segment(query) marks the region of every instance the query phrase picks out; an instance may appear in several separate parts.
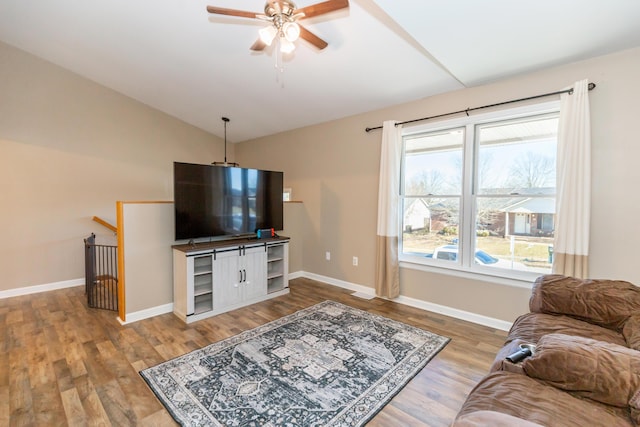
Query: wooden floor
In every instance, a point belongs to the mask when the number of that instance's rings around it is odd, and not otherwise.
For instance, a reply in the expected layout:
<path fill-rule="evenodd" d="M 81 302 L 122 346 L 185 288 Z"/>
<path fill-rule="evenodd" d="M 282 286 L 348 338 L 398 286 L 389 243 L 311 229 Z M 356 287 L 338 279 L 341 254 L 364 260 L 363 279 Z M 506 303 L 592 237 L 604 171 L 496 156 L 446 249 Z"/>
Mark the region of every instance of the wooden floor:
<path fill-rule="evenodd" d="M 487 371 L 506 334 L 492 329 L 380 299 L 364 300 L 351 295 L 351 291 L 306 279 L 291 280 L 289 295 L 187 325 L 170 313 L 121 327 L 113 312 L 87 308 L 84 286 L 0 300 L 0 426 L 129 426 L 175 426 L 174 421 L 139 375 L 138 371 L 328 299 L 401 321 L 452 338 L 450 342 L 367 426 L 446 426 L 451 423 L 471 388 Z"/>

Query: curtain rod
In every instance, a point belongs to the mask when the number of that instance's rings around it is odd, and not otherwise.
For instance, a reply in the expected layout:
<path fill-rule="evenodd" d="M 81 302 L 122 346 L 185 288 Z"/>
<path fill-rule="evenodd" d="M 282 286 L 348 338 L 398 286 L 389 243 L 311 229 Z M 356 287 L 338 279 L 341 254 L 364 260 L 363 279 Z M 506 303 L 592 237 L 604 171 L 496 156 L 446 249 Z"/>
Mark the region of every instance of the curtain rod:
<path fill-rule="evenodd" d="M 469 112 L 487 108 L 495 107 L 513 103 L 520 102 L 556 95 L 567 93 L 572 94 L 573 92 L 573 88 L 569 89 L 543 94 L 517 99 L 477 107 L 462 110 L 416 119 L 396 123 L 395 126 L 442 117 L 458 114 L 465 113 L 469 116 Z M 366 133 L 373 130 L 382 129 L 381 125 L 376 127 L 369 127 L 365 128 Z M 588 83 L 588 90 L 592 90 L 596 87 L 596 83 Z"/>

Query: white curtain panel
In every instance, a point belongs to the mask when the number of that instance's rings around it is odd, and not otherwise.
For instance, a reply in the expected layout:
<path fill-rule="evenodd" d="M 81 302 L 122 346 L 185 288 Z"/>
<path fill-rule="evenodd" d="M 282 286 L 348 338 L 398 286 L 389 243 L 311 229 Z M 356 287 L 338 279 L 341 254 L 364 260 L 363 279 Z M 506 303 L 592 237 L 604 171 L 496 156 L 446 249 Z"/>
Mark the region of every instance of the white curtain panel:
<path fill-rule="evenodd" d="M 377 234 L 376 245 L 376 275 L 375 279 L 376 295 L 382 297 L 393 298 L 398 297 L 400 292 L 399 277 L 398 248 L 399 189 L 400 175 L 401 149 L 402 140 L 401 135 L 401 127 L 396 125 L 396 121 L 385 121 L 383 125 L 379 181 Z"/>
<path fill-rule="evenodd" d="M 588 278 L 588 270 L 591 181 L 591 155 L 590 114 L 588 94 L 588 80 L 583 80 L 575 83 L 572 94 L 566 93 L 561 96 L 561 105 L 558 134 L 557 179 L 557 217 L 554 247 L 553 272 L 580 278 Z"/>

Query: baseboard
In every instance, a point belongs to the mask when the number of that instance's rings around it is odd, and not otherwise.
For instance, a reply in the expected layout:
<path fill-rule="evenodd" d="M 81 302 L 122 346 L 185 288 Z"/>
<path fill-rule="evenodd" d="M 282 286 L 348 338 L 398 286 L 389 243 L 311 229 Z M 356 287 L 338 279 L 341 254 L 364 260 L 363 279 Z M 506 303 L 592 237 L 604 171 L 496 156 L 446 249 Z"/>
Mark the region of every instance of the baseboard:
<path fill-rule="evenodd" d="M 126 314 L 126 321 L 122 321 L 118 316 L 117 319 L 122 325 L 128 324 L 159 315 L 173 312 L 173 303 L 170 303 L 159 306 L 153 307 L 135 312 L 130 313 Z"/>
<path fill-rule="evenodd" d="M 502 320 L 438 304 L 401 295 L 398 298 L 392 299 L 392 301 L 409 306 L 437 313 L 500 330 L 508 331 L 513 323 Z M 369 295 L 375 295 L 375 290 L 369 287 L 352 283 L 316 274 L 302 271 L 299 277 L 303 277 L 322 282 Z"/>
<path fill-rule="evenodd" d="M 417 299 L 400 295 L 400 296 L 392 301 L 409 306 L 441 314 L 458 319 L 467 321 L 496 329 L 506 331 L 508 331 L 511 327 L 513 323 L 470 312 Z"/>
<path fill-rule="evenodd" d="M 0 291 L 0 299 L 2 299 L 31 294 L 67 288 L 85 285 L 85 278 L 78 278 L 80 279 L 75 279 L 39 285 L 18 288 Z"/>
<path fill-rule="evenodd" d="M 297 278 L 304 277 L 304 272 L 300 271 L 296 271 L 298 272 L 290 273 L 288 275 L 288 280 L 292 280 Z"/>
<path fill-rule="evenodd" d="M 347 289 L 368 294 L 375 295 L 375 292 L 373 288 L 344 281 L 325 276 L 320 275 L 313 273 L 306 272 L 302 272 L 302 277 L 308 278 L 314 280 L 320 281 L 328 284 L 333 285 Z"/>

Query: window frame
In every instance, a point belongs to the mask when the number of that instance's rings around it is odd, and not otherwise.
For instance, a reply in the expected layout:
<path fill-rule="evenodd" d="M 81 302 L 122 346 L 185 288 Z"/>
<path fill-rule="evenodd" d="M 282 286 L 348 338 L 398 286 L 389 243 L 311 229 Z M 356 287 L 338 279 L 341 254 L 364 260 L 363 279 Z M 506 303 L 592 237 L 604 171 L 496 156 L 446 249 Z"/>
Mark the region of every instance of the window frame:
<path fill-rule="evenodd" d="M 398 253 L 401 267 L 479 280 L 490 280 L 497 283 L 530 288 L 532 283 L 541 273 L 506 269 L 483 266 L 475 263 L 472 254 L 475 250 L 475 221 L 478 195 L 474 186 L 478 185 L 477 169 L 478 153 L 480 146 L 476 132 L 476 126 L 497 122 L 560 113 L 560 101 L 556 100 L 503 109 L 450 119 L 446 119 L 402 128 L 402 150 L 400 174 L 398 229 Z M 441 262 L 426 257 L 403 253 L 403 204 L 406 199 L 403 193 L 405 174 L 405 139 L 424 133 L 443 131 L 454 128 L 464 128 L 462 184 L 462 194 L 460 200 L 459 250 L 461 254 L 456 261 Z M 557 199 L 557 191 L 553 197 Z"/>

